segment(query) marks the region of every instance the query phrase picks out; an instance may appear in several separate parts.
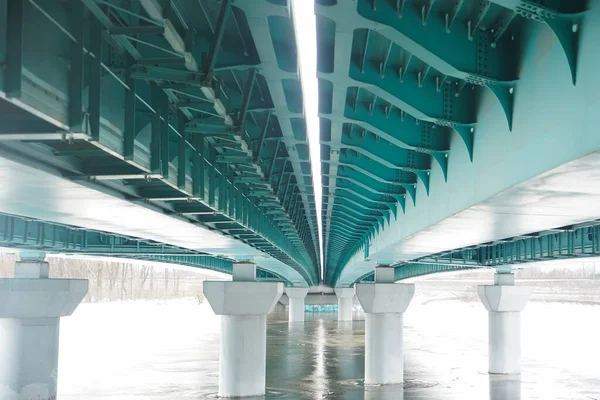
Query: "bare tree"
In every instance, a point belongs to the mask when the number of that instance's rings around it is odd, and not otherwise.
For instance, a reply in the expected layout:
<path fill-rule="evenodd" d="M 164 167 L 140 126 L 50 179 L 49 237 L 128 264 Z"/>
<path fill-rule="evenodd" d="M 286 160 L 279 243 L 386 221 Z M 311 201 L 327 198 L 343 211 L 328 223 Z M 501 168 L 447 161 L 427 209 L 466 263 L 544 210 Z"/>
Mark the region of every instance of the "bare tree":
<path fill-rule="evenodd" d="M 167 269 L 165 269 L 164 274 L 164 297 L 165 301 L 167 299 L 168 289 L 169 270 Z"/>
<path fill-rule="evenodd" d="M 140 297 L 143 296 L 144 292 L 144 288 L 145 284 L 148 279 L 150 268 L 146 266 L 141 266 L 138 271 L 138 277 L 139 275 L 138 284 L 138 292 Z"/>
<path fill-rule="evenodd" d="M 173 292 L 175 297 L 177 297 L 179 294 L 179 288 L 181 279 L 181 275 L 179 270 L 175 269 L 174 268 L 172 272 L 173 280 Z"/>
<path fill-rule="evenodd" d="M 103 287 L 104 267 L 104 263 L 96 263 L 95 269 L 96 271 L 95 275 L 96 277 L 96 285 L 95 283 L 97 301 L 99 301 L 103 299 Z"/>
<path fill-rule="evenodd" d="M 66 259 L 60 258 L 58 259 L 53 259 L 52 261 L 51 270 L 52 274 L 51 275 L 57 278 L 61 278 L 65 277 L 66 261 Z"/>
<path fill-rule="evenodd" d="M 175 297 L 197 296 L 197 294 L 202 292 L 202 282 L 205 277 L 200 273 L 176 269 L 159 269 L 158 273 L 153 266 L 143 265 L 135 265 L 118 262 L 112 262 L 87 258 L 83 259 L 59 257 L 52 257 L 48 258 L 50 265 L 50 277 L 55 278 L 62 278 L 89 279 L 89 289 L 84 301 L 92 302 L 146 298 L 161 298 L 165 300 Z M 0 278 L 9 278 L 13 276 L 15 262 L 19 259 L 19 255 L 12 253 L 0 253 Z M 163 287 L 155 282 L 155 278 L 159 280 L 163 278 Z"/>
<path fill-rule="evenodd" d="M 121 264 L 120 273 L 121 277 L 120 282 L 120 299 L 123 300 L 125 299 L 126 289 L 125 284 L 126 286 L 126 281 L 127 277 L 128 267 L 127 265 Z"/>
<path fill-rule="evenodd" d="M 108 273 L 108 281 L 109 297 L 112 301 L 116 286 L 119 270 L 119 265 L 116 263 L 105 263 L 105 266 Z"/>
<path fill-rule="evenodd" d="M 150 270 L 150 280 L 149 284 L 150 288 L 150 294 L 151 298 L 154 298 L 154 268 L 151 267 Z"/>
<path fill-rule="evenodd" d="M 129 269 L 130 287 L 130 299 L 135 299 L 135 294 L 133 289 L 134 273 L 135 272 L 133 266 L 134 265 L 129 265 Z"/>

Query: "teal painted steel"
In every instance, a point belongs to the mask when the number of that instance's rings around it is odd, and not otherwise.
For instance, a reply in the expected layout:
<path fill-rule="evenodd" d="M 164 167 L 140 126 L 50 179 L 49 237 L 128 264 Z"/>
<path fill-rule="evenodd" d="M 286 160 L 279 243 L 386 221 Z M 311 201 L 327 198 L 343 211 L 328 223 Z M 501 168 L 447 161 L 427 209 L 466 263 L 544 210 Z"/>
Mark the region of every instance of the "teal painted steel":
<path fill-rule="evenodd" d="M 406 279 L 439 272 L 447 272 L 481 268 L 494 268 L 498 269 L 530 263 L 545 261 L 557 261 L 569 259 L 582 259 L 600 256 L 600 221 L 591 221 L 586 223 L 558 228 L 500 240 L 493 243 L 485 243 L 435 254 L 420 258 L 394 266 L 396 280 Z M 373 273 L 369 273 L 356 281 L 364 282 L 373 280 Z"/>
<path fill-rule="evenodd" d="M 193 265 L 193 256 L 262 257 L 276 275 L 300 285 L 316 285 L 320 278 L 316 209 L 294 31 L 289 1 L 255 0 L 67 0 L 0 0 L 0 153 L 5 159 L 0 175 L 14 191 L 31 198 L 46 191 L 44 178 L 60 192 L 49 205 L 0 196 L 1 210 L 46 221 L 98 226 L 104 223 L 116 232 L 129 228 L 116 226 L 109 210 L 98 208 L 91 217 L 85 204 L 75 204 L 79 195 L 89 204 L 115 204 L 123 210 L 152 209 L 164 227 L 125 218 L 121 224 L 134 224 L 133 232 L 182 251 L 202 254 L 147 254 Z M 568 250 L 545 236 L 539 250 L 533 239 L 490 247 L 481 243 L 596 218 L 593 206 L 578 214 L 562 214 L 551 208 L 551 219 L 506 199 L 521 198 L 518 191 L 534 190 L 538 208 L 550 208 L 541 174 L 584 156 L 589 157 L 573 167 L 585 180 L 588 160 L 600 147 L 597 112 L 598 60 L 594 39 L 600 32 L 598 1 L 474 0 L 440 1 L 402 0 L 317 0 L 319 104 L 322 152 L 324 279 L 330 285 L 349 284 L 368 274 L 377 263 L 396 264 L 398 276 L 415 276 L 449 269 L 501 265 L 500 254 L 513 263 L 554 257 L 590 255 L 585 244 Z M 508 257 L 510 246 L 525 246 L 530 243 L 517 258 Z M 570 188 L 574 205 L 587 188 Z M 505 217 L 526 208 L 528 221 L 522 219 Z M 186 235 L 211 239 L 210 245 L 198 240 L 190 245 Z M 103 199 L 92 203 L 89 188 Z M 464 246 L 480 244 L 476 253 Z M 216 232 L 225 244 L 216 247 Z M 146 257 L 127 252 L 123 257 Z M 13 161 L 25 166 L 21 173 Z"/>
<path fill-rule="evenodd" d="M 417 249 L 427 247 L 421 244 L 443 239 L 426 234 L 427 229 L 505 189 L 507 181 L 519 183 L 560 164 L 553 164 L 532 153 L 519 172 L 514 171 L 504 154 L 522 154 L 522 145 L 508 135 L 543 140 L 543 129 L 524 120 L 539 122 L 547 118 L 549 108 L 563 116 L 561 94 L 568 90 L 556 70 L 565 64 L 570 72 L 570 87 L 577 82 L 581 42 L 593 6 L 586 1 L 540 1 L 518 0 L 430 2 L 411 0 L 316 0 L 320 110 L 324 196 L 323 201 L 325 280 L 332 285 L 353 283 L 378 263 L 395 264 L 413 259 L 427 271 L 426 263 L 406 250 L 402 243 L 422 230 L 412 246 Z M 570 116 L 584 122 L 589 116 L 581 112 L 591 105 L 580 94 Z M 568 143 L 560 147 L 556 141 L 550 154 L 560 155 L 563 163 L 577 158 L 566 158 Z M 535 88 L 546 87 L 557 98 L 540 98 Z M 587 61 L 597 66 L 598 61 L 588 43 Z M 531 114 L 532 104 L 549 103 L 551 108 L 535 107 L 536 114 Z M 474 186 L 473 176 L 485 176 L 483 185 Z M 596 151 L 600 146 L 587 142 L 586 152 Z M 586 74 L 588 82 L 596 82 L 595 75 Z M 503 124 L 498 118 L 498 107 L 503 115 Z M 428 247 L 443 247 L 449 244 L 432 244 Z M 558 114 L 549 117 L 557 123 Z"/>
<path fill-rule="evenodd" d="M 290 266 L 302 276 L 303 284 L 318 284 L 320 272 L 316 214 L 293 22 L 286 1 L 275 3 L 266 0 L 136 1 L 113 0 L 27 1 L 2 0 L 0 5 L 10 17 L 1 27 L 0 53 L 7 66 L 0 69 L 0 92 L 6 100 L 0 108 L 0 120 L 14 118 L 19 132 L 0 122 L 0 139 L 13 149 L 31 156 L 31 165 L 52 170 L 58 167 L 63 176 L 75 182 L 90 182 L 120 193 L 131 201 L 149 203 L 190 222 L 246 243 Z"/>
<path fill-rule="evenodd" d="M 421 263 L 417 263 L 403 264 L 404 265 L 395 266 L 394 277 L 396 281 L 413 278 L 439 273 L 448 272 L 454 272 L 477 269 L 482 267 L 451 265 Z M 374 282 L 374 273 L 371 272 L 366 275 L 358 279 L 357 282 Z"/>
<path fill-rule="evenodd" d="M 103 257 L 131 259 L 181 265 L 211 270 L 228 274 L 232 273 L 232 260 L 215 257 L 207 254 L 180 247 L 139 238 L 130 237 L 111 233 L 85 229 L 79 227 L 56 224 L 5 214 L 0 214 L 0 247 L 22 250 L 39 250 L 51 254 L 76 255 L 90 257 Z M 257 274 L 258 280 L 275 280 L 291 284 L 286 279 L 272 272 L 259 268 Z"/>
<path fill-rule="evenodd" d="M 543 261 L 595 257 L 600 256 L 600 221 L 594 221 L 573 226 L 568 226 L 521 236 L 508 238 L 492 243 L 486 243 L 436 254 L 421 258 L 414 261 L 416 263 L 426 263 L 438 265 L 455 266 L 498 267 L 506 265 L 511 265 Z"/>

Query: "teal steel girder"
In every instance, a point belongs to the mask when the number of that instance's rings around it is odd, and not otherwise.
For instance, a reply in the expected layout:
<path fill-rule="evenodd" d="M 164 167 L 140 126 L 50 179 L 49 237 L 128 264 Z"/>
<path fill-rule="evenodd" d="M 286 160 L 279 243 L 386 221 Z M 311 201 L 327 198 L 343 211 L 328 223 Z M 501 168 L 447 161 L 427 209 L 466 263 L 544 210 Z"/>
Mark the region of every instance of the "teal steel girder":
<path fill-rule="evenodd" d="M 340 172 L 339 176 L 350 177 L 361 182 L 365 183 L 371 180 L 371 182 L 379 182 L 387 185 L 391 187 L 400 187 L 408 191 L 416 186 L 417 178 L 417 174 L 403 170 L 394 168 L 388 168 L 374 160 L 366 156 L 362 156 L 358 153 L 347 149 L 343 149 L 339 152 L 337 163 L 329 163 L 330 166 L 336 166 Z M 371 172 L 376 164 L 379 168 L 377 175 Z"/>
<path fill-rule="evenodd" d="M 394 277 L 396 281 L 424 276 L 437 273 L 462 271 L 467 270 L 472 270 L 481 267 L 457 266 L 423 263 L 409 264 L 398 265 L 394 267 Z M 369 282 L 374 282 L 374 273 L 371 272 L 355 281 L 358 283 Z"/>
<path fill-rule="evenodd" d="M 325 275 L 327 283 L 335 285 L 346 263 L 355 255 L 368 257 L 370 242 L 385 229 L 385 224 L 374 221 L 348 230 L 349 216 L 332 218 L 341 210 L 360 220 L 362 212 L 371 217 L 371 212 L 388 206 L 387 199 L 393 199 L 392 209 L 403 211 L 393 213 L 393 222 L 400 222 L 406 209 L 406 193 L 413 199 L 412 204 L 417 207 L 417 187 L 422 184 L 427 196 L 437 188 L 430 188 L 431 160 L 435 160 L 441 169 L 444 180 L 462 178 L 449 175 L 449 160 L 453 155 L 453 133 L 466 145 L 468 159 L 452 160 L 461 163 L 473 162 L 482 98 L 488 97 L 487 89 L 500 105 L 510 131 L 513 127 L 514 101 L 518 89 L 527 32 L 542 23 L 556 36 L 565 55 L 575 85 L 580 31 L 587 9 L 587 2 L 517 0 L 425 2 L 414 0 L 316 0 L 318 54 L 317 61 L 319 84 L 324 195 L 323 200 Z M 360 239 L 345 237 L 339 233 L 358 229 L 365 233 Z"/>
<path fill-rule="evenodd" d="M 363 155 L 379 163 L 388 168 L 415 173 L 418 177 L 420 172 L 427 172 L 431 167 L 431 160 L 425 154 L 411 150 L 401 149 L 391 145 L 386 141 L 377 137 L 370 132 L 360 129 L 352 129 L 352 125 L 345 125 L 346 129 L 343 128 L 343 134 L 341 144 L 342 148 L 349 149 L 362 156 Z"/>
<path fill-rule="evenodd" d="M 441 86 L 435 80 L 427 79 L 429 70 L 427 66 L 417 72 L 413 73 L 408 69 L 409 65 L 404 64 L 402 71 L 383 73 L 379 67 L 380 62 L 369 62 L 368 58 L 363 60 L 363 56 L 377 52 L 369 46 L 369 39 L 377 34 L 370 35 L 368 30 L 355 30 L 354 35 L 349 75 L 350 79 L 357 81 L 370 88 L 373 93 L 387 102 L 421 120 L 453 126 L 470 125 L 476 123 L 474 108 L 474 102 L 476 98 L 476 90 L 462 90 L 466 87 L 459 83 L 452 84 L 447 80 L 445 84 Z M 373 54 L 373 58 L 380 59 L 380 54 Z"/>
<path fill-rule="evenodd" d="M 79 227 L 57 224 L 0 213 L 0 247 L 14 249 L 43 251 L 50 254 L 75 255 L 81 256 L 118 258 L 166 263 L 211 270 L 228 274 L 232 274 L 232 260 L 211 256 L 205 253 L 144 239 L 85 229 Z M 288 283 L 285 279 L 276 274 L 259 268 L 256 275 L 259 280 L 276 280 Z"/>
<path fill-rule="evenodd" d="M 596 220 L 576 225 L 567 226 L 521 236 L 508 238 L 491 243 L 484 243 L 459 249 L 455 249 L 405 262 L 395 266 L 395 279 L 400 280 L 440 272 L 446 272 L 480 268 L 494 268 L 499 269 L 506 266 L 510 267 L 535 262 L 580 259 L 600 256 L 600 221 Z M 371 281 L 374 274 L 370 273 L 356 280 L 358 282 Z"/>
<path fill-rule="evenodd" d="M 426 152 L 449 152 L 449 133 L 445 127 L 440 127 L 440 132 L 434 131 L 438 126 L 428 122 L 422 122 L 410 116 L 404 111 L 397 108 L 375 96 L 370 96 L 362 101 L 354 99 L 359 98 L 359 88 L 349 88 L 354 91 L 354 96 L 348 96 L 350 103 L 346 105 L 344 116 L 352 123 L 374 132 L 377 136 L 386 140 L 399 147 Z M 368 93 L 365 89 L 362 93 Z"/>
<path fill-rule="evenodd" d="M 23 121 L 29 112 L 44 123 L 2 136 L 3 140 L 27 140 L 29 144 L 15 144 L 26 148 L 36 142 L 48 148 L 60 161 L 49 157 L 39 161 L 64 168 L 68 179 L 93 181 L 123 192 L 135 202 L 150 202 L 177 216 L 182 204 L 190 207 L 185 217 L 192 222 L 231 235 L 262 250 L 298 270 L 309 285 L 317 283 L 319 274 L 318 243 L 314 197 L 293 26 L 288 5 L 244 0 L 191 2 L 71 0 L 67 2 L 32 0 L 28 2 L 9 0 L 0 3 L 12 15 L 6 29 L 1 29 L 0 54 L 8 67 L 0 71 L 0 92 L 13 98 Z M 293 208 L 289 206 L 288 186 L 299 187 Z M 41 35 L 47 39 L 43 50 L 33 37 Z"/>
<path fill-rule="evenodd" d="M 491 243 L 485 243 L 460 249 L 456 249 L 441 253 L 431 255 L 414 261 L 418 263 L 427 263 L 454 266 L 497 267 L 543 261 L 592 257 L 600 256 L 600 221 L 591 221 L 586 223 L 549 230 L 516 237 L 508 238 Z"/>

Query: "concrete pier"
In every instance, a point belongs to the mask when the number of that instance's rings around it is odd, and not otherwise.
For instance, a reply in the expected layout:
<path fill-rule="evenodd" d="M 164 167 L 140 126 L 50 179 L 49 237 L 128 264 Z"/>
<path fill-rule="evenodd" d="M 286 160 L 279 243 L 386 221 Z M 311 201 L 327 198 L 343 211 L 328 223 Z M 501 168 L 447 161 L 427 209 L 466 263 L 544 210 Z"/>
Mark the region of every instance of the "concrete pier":
<path fill-rule="evenodd" d="M 288 317 L 290 323 L 304 322 L 304 317 L 305 299 L 307 295 L 309 288 L 299 287 L 285 287 L 285 292 L 288 297 L 289 301 L 289 308 Z"/>
<path fill-rule="evenodd" d="M 352 316 L 354 292 L 354 288 L 335 288 L 335 293 L 338 298 L 338 321 L 346 321 L 344 322 L 352 321 Z"/>
<path fill-rule="evenodd" d="M 49 279 L 49 266 L 45 259 L 45 252 L 23 252 L 20 261 L 16 261 L 14 279 L 0 279 L 0 386 L 8 387 L 18 398 L 29 399 L 55 399 L 57 394 L 60 318 L 72 314 L 88 292 L 88 281 L 77 279 Z"/>
<path fill-rule="evenodd" d="M 521 348 L 521 336 L 520 313 L 524 308 L 531 294 L 531 288 L 523 286 L 514 286 L 514 275 L 510 273 L 496 273 L 494 277 L 494 285 L 478 285 L 478 294 L 489 314 L 489 374 L 520 374 Z"/>
<path fill-rule="evenodd" d="M 266 372 L 266 319 L 283 293 L 283 283 L 277 282 L 256 282 L 256 265 L 249 263 L 236 263 L 233 267 L 233 281 L 208 281 L 204 283 L 204 294 L 216 314 L 221 316 L 221 334 L 219 380 L 219 397 L 234 397 L 261 396 L 265 394 Z"/>
<path fill-rule="evenodd" d="M 403 383 L 404 359 L 403 326 L 403 314 L 406 310 L 414 294 L 414 284 L 394 284 L 394 268 L 381 266 L 375 268 L 375 283 L 355 284 L 356 294 L 366 314 L 365 355 L 365 385 L 376 385 L 399 384 Z"/>

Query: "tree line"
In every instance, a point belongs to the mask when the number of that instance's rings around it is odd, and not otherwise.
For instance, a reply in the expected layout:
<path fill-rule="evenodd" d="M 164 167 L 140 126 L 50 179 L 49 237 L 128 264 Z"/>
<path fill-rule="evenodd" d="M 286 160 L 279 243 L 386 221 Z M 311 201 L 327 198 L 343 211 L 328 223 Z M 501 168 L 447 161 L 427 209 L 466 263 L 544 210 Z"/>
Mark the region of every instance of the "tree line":
<path fill-rule="evenodd" d="M 207 279 L 216 279 L 205 274 L 200 270 L 172 268 L 160 266 L 154 264 L 134 263 L 109 260 L 81 259 L 65 257 L 48 257 L 50 278 L 89 279 L 89 290 L 84 302 L 115 301 L 149 299 L 197 298 L 200 302 L 204 300 L 202 292 L 203 281 Z M 19 259 L 18 254 L 8 253 L 0 253 L 0 278 L 8 278 L 13 276 L 15 262 Z"/>
<path fill-rule="evenodd" d="M 575 263 L 566 263 L 562 265 L 527 264 L 515 265 L 515 277 L 520 280 L 527 279 L 559 279 L 563 280 L 576 279 L 581 279 L 600 280 L 600 265 L 596 265 L 596 262 L 582 262 Z M 465 271 L 458 274 L 445 274 L 444 279 L 452 280 L 471 279 L 480 279 L 482 273 L 486 269 L 473 269 L 475 270 Z M 434 273 L 431 278 L 439 279 Z"/>

